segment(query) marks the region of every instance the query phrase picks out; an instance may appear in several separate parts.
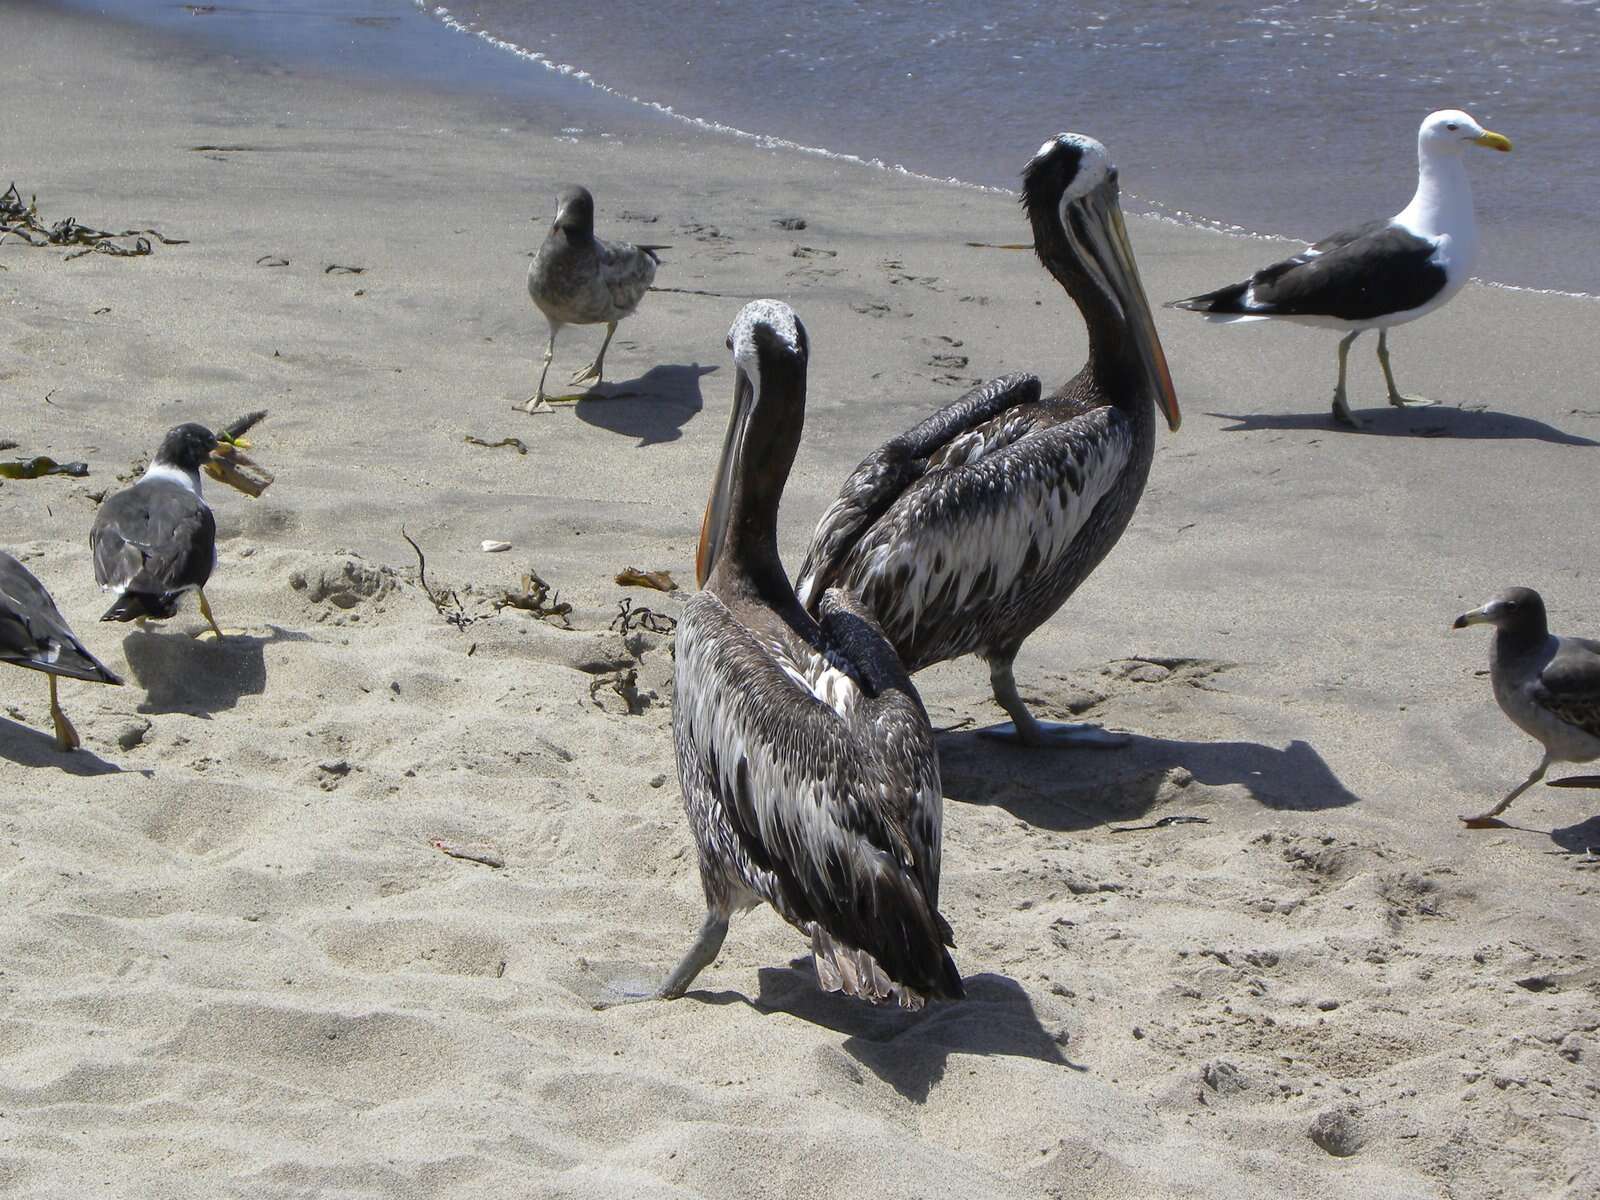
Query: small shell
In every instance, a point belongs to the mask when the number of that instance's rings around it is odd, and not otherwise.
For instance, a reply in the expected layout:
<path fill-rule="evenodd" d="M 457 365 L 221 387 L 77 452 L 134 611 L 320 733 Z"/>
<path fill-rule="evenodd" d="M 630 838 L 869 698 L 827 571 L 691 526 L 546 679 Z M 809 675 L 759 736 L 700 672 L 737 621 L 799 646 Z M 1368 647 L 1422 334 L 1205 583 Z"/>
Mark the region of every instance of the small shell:
<path fill-rule="evenodd" d="M 507 551 L 511 549 L 511 543 L 506 541 L 496 540 L 485 540 L 481 542 L 481 550 L 486 553 L 497 553 Z"/>

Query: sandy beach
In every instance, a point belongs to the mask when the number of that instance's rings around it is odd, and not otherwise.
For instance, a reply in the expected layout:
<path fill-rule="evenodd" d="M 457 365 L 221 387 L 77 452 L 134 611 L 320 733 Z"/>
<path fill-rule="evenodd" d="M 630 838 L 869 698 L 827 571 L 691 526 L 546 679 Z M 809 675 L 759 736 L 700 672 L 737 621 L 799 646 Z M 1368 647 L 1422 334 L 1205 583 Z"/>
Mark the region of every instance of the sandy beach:
<path fill-rule="evenodd" d="M 916 677 L 938 736 L 946 797 L 943 894 L 969 999 L 913 1016 L 817 992 L 803 938 L 765 909 L 735 922 L 723 953 L 685 1000 L 595 1009 L 612 985 L 659 979 L 691 941 L 704 906 L 673 764 L 669 634 L 614 628 L 623 601 L 672 617 L 686 596 L 617 586 L 622 568 L 668 569 L 684 588 L 734 385 L 723 336 L 745 300 L 772 295 L 793 304 L 812 337 L 807 432 L 783 503 L 782 551 L 793 569 L 818 516 L 861 456 L 976 381 L 1023 369 L 1056 383 L 1084 360 L 1081 320 L 1032 255 L 966 245 L 1027 240 L 1015 199 L 701 134 L 683 126 L 578 135 L 560 107 L 322 77 L 24 3 L 7 9 L 0 59 L 10 99 L 0 170 L 47 218 L 187 239 L 130 259 L 0 243 L 0 454 L 87 461 L 89 477 L 0 482 L 1 546 L 22 558 L 125 687 L 61 686 L 85 749 L 56 752 L 40 676 L 0 670 L 0 1192 L 9 1197 L 1315 1197 L 1600 1197 L 1600 792 L 1532 788 L 1499 831 L 1459 826 L 1527 775 L 1540 753 L 1493 705 L 1485 630 L 1449 632 L 1450 619 L 1513 582 L 1543 591 L 1555 631 L 1599 637 L 1595 303 L 1480 286 L 1391 339 L 1400 381 L 1442 407 L 1391 411 L 1367 341 L 1351 357 L 1351 398 L 1368 431 L 1332 426 L 1333 335 L 1290 327 L 1219 329 L 1181 311 L 1156 314 L 1186 420 L 1160 441 L 1145 498 L 1120 546 L 1018 659 L 1021 692 L 1043 717 L 1081 715 L 1137 735 L 1122 751 L 1019 752 L 975 736 L 999 716 L 981 662 L 946 663 Z M 104 624 L 85 542 L 95 500 L 182 419 L 216 424 L 261 407 L 255 453 L 278 477 L 259 501 L 212 485 L 221 561 L 207 594 L 229 638 L 205 643 L 193 608 L 159 631 Z M 523 279 L 566 180 L 592 188 L 600 235 L 670 245 L 652 293 L 612 342 L 601 396 L 528 417 L 545 334 Z M 1147 291 L 1157 303 L 1233 280 L 1294 246 L 1129 219 Z M 557 590 L 571 628 L 493 602 L 531 570 Z M 601 332 L 566 330 L 551 380 L 587 363 Z M 401 527 L 421 546 L 452 623 L 425 594 Z M 500 868 L 440 853 L 439 841 L 492 848 Z M 1140 146 L 1111 146 L 1128 187 L 1138 187 Z M 1015 130 L 1021 162 L 1053 129 Z"/>

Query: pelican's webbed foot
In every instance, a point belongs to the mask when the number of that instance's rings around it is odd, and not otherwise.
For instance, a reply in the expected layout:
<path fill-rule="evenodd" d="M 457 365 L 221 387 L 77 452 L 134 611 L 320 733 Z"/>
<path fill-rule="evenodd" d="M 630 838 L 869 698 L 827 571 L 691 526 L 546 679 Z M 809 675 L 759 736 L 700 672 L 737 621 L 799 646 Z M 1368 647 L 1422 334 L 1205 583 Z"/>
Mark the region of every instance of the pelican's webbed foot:
<path fill-rule="evenodd" d="M 1018 743 L 1033 748 L 1077 748 L 1110 749 L 1124 747 L 1131 743 L 1131 735 L 1107 730 L 1094 724 L 1043 722 L 1033 720 L 1029 726 L 1020 727 L 1014 722 L 1007 722 L 988 727 L 979 731 L 982 736 L 1002 741 Z"/>

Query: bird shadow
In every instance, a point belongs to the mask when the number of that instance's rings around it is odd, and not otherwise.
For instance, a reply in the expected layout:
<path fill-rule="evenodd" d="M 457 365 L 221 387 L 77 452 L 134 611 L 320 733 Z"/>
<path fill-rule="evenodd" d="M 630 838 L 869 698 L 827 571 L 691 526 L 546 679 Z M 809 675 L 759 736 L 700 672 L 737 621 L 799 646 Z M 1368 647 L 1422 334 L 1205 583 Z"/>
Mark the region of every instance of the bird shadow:
<path fill-rule="evenodd" d="M 137 711 L 148 714 L 179 713 L 203 717 L 235 707 L 242 697 L 263 694 L 266 684 L 265 646 L 280 641 L 312 641 L 310 636 L 269 625 L 269 636 L 233 633 L 221 640 L 198 640 L 183 633 L 134 630 L 124 639 L 123 649 L 132 677 L 147 693 Z"/>
<path fill-rule="evenodd" d="M 1027 1058 L 1080 1071 L 1088 1069 L 1065 1058 L 1056 1039 L 1043 1027 L 1025 990 L 1011 978 L 987 972 L 964 977 L 965 999 L 954 1003 L 935 1003 L 917 1013 L 889 1005 L 873 1005 L 848 996 L 819 990 L 811 956 L 802 956 L 784 968 L 764 967 L 758 971 L 758 995 L 752 1000 L 732 992 L 691 992 L 697 999 L 714 1004 L 743 1003 L 766 1015 L 781 1013 L 845 1036 L 844 1051 L 907 1099 L 921 1105 L 944 1076 L 951 1055 Z"/>
<path fill-rule="evenodd" d="M 937 739 L 944 795 L 954 802 L 999 806 L 1034 827 L 1072 832 L 1145 816 L 1155 807 L 1181 804 L 1187 787 L 1195 782 L 1210 787 L 1242 785 L 1256 802 L 1275 811 L 1319 811 L 1359 803 L 1361 798 L 1346 788 L 1314 747 L 1297 738 L 1282 748 L 1242 741 L 1198 742 L 1130 735 L 1130 744 L 1119 749 L 1030 749 L 999 744 L 974 732 L 942 733 Z M 1171 775 L 1179 767 L 1191 778 L 1180 782 Z"/>
<path fill-rule="evenodd" d="M 717 367 L 692 364 L 659 364 L 634 380 L 597 386 L 581 398 L 575 406 L 576 416 L 587 424 L 629 437 L 638 437 L 640 446 L 670 442 L 682 436 L 682 428 L 704 408 L 699 379 L 716 371 Z"/>
<path fill-rule="evenodd" d="M 55 769 L 67 774 L 84 778 L 124 772 L 125 768 L 96 756 L 92 751 L 81 748 L 71 751 L 63 751 L 58 748 L 54 736 L 7 718 L 0 718 L 0 757 L 22 767 Z"/>
<path fill-rule="evenodd" d="M 1403 437 L 1435 437 L 1469 439 L 1534 440 L 1564 445 L 1596 447 L 1600 442 L 1564 431 L 1532 418 L 1492 411 L 1447 407 L 1401 409 L 1387 406 L 1380 409 L 1362 410 L 1358 415 L 1363 427 L 1354 431 L 1337 423 L 1330 412 L 1233 414 L 1209 412 L 1205 415 L 1237 423 L 1224 428 L 1222 432 L 1257 432 L 1267 430 L 1334 430 L 1348 433 Z"/>
<path fill-rule="evenodd" d="M 1569 854 L 1593 855 L 1600 851 L 1600 813 L 1576 824 L 1551 830 L 1548 837 Z"/>

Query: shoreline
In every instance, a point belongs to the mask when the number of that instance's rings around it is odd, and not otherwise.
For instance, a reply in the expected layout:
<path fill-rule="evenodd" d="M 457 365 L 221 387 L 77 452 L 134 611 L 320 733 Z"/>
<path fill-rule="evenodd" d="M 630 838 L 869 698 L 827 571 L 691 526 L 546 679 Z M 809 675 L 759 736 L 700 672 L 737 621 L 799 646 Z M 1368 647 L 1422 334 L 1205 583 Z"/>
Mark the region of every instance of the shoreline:
<path fill-rule="evenodd" d="M 62 1195 L 97 1170 L 124 1195 L 682 1196 L 861 1192 L 889 1197 L 1278 1196 L 1306 1200 L 1573 1194 L 1600 1184 L 1581 1113 L 1600 1087 L 1591 953 L 1597 820 L 1590 793 L 1537 788 L 1517 803 L 1518 829 L 1466 834 L 1455 821 L 1526 776 L 1534 745 L 1505 724 L 1481 675 L 1488 646 L 1448 621 L 1508 582 L 1540 587 L 1557 631 L 1595 634 L 1600 528 L 1566 520 L 1600 460 L 1585 305 L 1476 285 L 1393 341 L 1400 381 L 1447 401 L 1441 410 L 1388 411 L 1368 343 L 1351 360 L 1351 398 L 1372 430 L 1343 434 L 1328 421 L 1335 339 L 1314 329 L 1226 329 L 1156 310 L 1186 420 L 1159 442 L 1147 492 L 1122 543 L 1024 649 L 1016 676 L 1039 713 L 1133 730 L 1126 752 L 1027 756 L 998 751 L 971 731 L 997 718 L 981 663 L 943 664 L 916 677 L 938 737 L 946 793 L 943 896 L 970 999 L 912 1019 L 817 993 L 801 937 L 764 910 L 742 917 L 688 999 L 594 1010 L 611 985 L 658 977 L 687 946 L 704 908 L 674 776 L 666 636 L 613 629 L 622 600 L 674 616 L 684 597 L 617 587 L 622 568 L 669 569 L 685 584 L 733 389 L 723 335 L 745 298 L 776 294 L 796 307 L 813 345 L 805 436 L 781 511 L 780 548 L 791 567 L 843 477 L 868 451 L 979 379 L 1028 368 L 1054 384 L 1084 360 L 1083 326 L 1032 256 L 964 246 L 1026 231 L 1012 200 L 670 128 L 575 136 L 563 102 L 387 86 L 179 48 L 160 35 L 30 7 L 12 15 L 0 56 L 24 111 L 1 164 L 44 215 L 189 239 L 133 260 L 0 244 L 0 434 L 92 473 L 0 485 L 7 540 L 126 688 L 61 688 L 86 748 L 67 760 L 50 750 L 42 687 L 13 669 L 0 722 L 0 776 L 13 796 L 0 849 L 7 997 L 0 1015 L 0 1177 L 19 1198 Z M 252 454 L 278 478 L 259 502 L 213 488 L 221 563 L 206 592 L 229 641 L 193 642 L 194 611 L 148 634 L 104 624 L 83 541 L 98 492 L 179 419 L 219 420 L 267 408 Z M 544 417 L 513 412 L 536 380 L 544 333 L 522 284 L 560 180 L 592 187 L 600 236 L 670 244 L 653 293 L 611 343 L 607 394 Z M 1258 243 L 1130 217 L 1144 285 L 1155 303 L 1240 274 L 1263 257 Z M 568 630 L 492 605 L 531 569 L 573 604 Z M 422 593 L 403 525 L 471 622 L 450 625 Z M 599 335 L 566 329 L 551 379 L 586 362 Z M 434 839 L 494 845 L 503 870 L 444 857 Z M 1357 1152 L 1337 1158 L 1309 1133 L 1341 1122 Z M 1170 814 L 1207 821 L 1117 833 Z M 528 454 L 466 443 L 520 437 Z"/>

